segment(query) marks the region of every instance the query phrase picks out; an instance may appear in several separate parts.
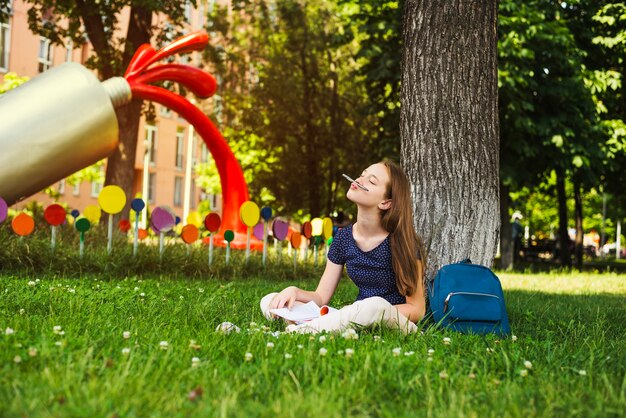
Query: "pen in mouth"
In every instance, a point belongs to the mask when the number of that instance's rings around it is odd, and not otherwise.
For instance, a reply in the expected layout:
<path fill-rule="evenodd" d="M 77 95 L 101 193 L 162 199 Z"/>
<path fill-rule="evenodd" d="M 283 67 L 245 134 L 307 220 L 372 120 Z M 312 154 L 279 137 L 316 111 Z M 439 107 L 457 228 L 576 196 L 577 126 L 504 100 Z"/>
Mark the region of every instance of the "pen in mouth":
<path fill-rule="evenodd" d="M 343 175 L 346 179 L 352 183 L 356 184 L 357 186 L 366 191 L 370 191 L 367 188 L 354 180 L 347 175 L 345 174 L 343 174 Z"/>

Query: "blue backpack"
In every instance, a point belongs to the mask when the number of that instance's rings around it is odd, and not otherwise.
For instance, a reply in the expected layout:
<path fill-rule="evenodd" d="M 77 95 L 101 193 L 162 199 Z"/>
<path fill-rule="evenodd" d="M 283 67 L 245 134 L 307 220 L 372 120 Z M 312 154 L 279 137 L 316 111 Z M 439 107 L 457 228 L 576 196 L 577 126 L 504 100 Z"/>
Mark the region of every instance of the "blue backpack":
<path fill-rule="evenodd" d="M 481 265 L 474 264 L 468 259 L 461 262 L 444 266 L 440 268 L 428 289 L 430 308 L 434 321 L 440 326 L 464 333 L 484 334 L 493 333 L 503 336 L 511 333 L 501 284 L 497 276 L 488 268 Z"/>

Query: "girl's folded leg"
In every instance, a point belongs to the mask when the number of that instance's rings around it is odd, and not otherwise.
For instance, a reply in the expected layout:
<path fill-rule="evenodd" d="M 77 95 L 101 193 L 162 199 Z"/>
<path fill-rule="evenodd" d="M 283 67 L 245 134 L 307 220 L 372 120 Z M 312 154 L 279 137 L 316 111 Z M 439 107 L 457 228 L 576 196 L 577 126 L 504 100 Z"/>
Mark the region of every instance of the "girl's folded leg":
<path fill-rule="evenodd" d="M 309 333 L 317 333 L 321 331 L 340 331 L 350 327 L 354 324 L 361 326 L 370 326 L 378 323 L 382 323 L 391 328 L 399 329 L 404 333 L 411 333 L 417 331 L 417 326 L 403 315 L 392 305 L 386 300 L 380 297 L 371 297 L 354 303 L 321 317 L 299 325 L 290 325 L 286 330 L 290 332 Z"/>

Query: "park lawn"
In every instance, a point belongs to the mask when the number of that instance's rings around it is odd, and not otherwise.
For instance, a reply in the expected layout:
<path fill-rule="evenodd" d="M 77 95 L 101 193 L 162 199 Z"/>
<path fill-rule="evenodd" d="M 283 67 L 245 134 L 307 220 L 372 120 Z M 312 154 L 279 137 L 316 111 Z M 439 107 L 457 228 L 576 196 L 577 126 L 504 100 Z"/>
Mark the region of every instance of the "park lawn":
<path fill-rule="evenodd" d="M 187 279 L 160 277 L 124 278 L 95 275 L 71 278 L 0 275 L 0 416 L 56 417 L 223 416 L 383 416 L 387 417 L 410 416 L 622 416 L 626 410 L 626 326 L 626 275 L 571 273 L 531 275 L 501 273 L 514 338 L 468 336 L 429 328 L 423 334 L 404 336 L 395 331 L 382 329 L 358 330 L 358 340 L 335 335 L 317 336 L 281 334 L 282 324 L 264 320 L 257 305 L 263 295 L 292 283 L 312 290 L 317 279 L 291 281 L 269 277 L 265 274 L 235 280 Z M 353 301 L 357 288 L 343 279 L 331 304 L 338 306 Z M 240 326 L 241 332 L 228 334 L 216 332 L 216 327 L 225 320 Z"/>

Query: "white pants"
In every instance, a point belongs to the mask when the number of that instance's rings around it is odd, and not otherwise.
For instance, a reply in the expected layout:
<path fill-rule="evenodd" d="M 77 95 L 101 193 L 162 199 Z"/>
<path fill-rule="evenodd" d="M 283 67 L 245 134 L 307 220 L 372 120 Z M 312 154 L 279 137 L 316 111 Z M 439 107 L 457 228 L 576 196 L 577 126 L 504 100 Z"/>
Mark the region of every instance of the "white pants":
<path fill-rule="evenodd" d="M 417 326 L 403 315 L 392 305 L 388 301 L 381 297 L 371 297 L 356 302 L 318 318 L 299 325 L 292 324 L 287 327 L 287 332 L 312 333 L 317 333 L 323 331 L 341 331 L 354 325 L 363 326 L 367 327 L 376 324 L 382 324 L 390 328 L 399 329 L 405 334 L 417 331 Z M 270 293 L 262 298 L 260 304 L 261 309 L 265 317 L 269 319 L 274 319 L 269 311 L 269 304 L 277 293 Z M 295 302 L 295 304 L 301 304 L 301 302 Z"/>

